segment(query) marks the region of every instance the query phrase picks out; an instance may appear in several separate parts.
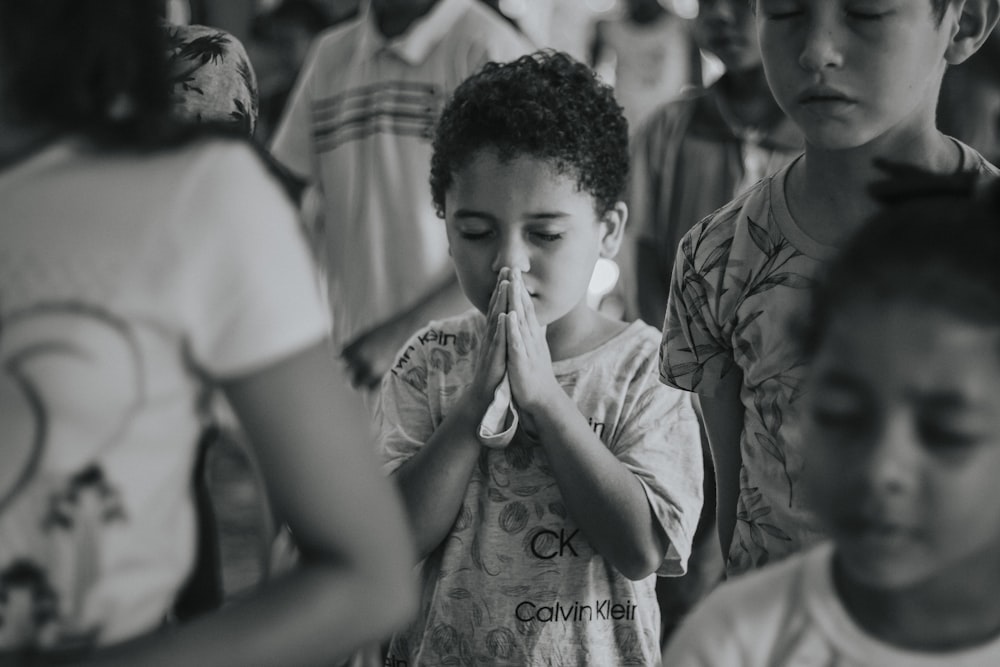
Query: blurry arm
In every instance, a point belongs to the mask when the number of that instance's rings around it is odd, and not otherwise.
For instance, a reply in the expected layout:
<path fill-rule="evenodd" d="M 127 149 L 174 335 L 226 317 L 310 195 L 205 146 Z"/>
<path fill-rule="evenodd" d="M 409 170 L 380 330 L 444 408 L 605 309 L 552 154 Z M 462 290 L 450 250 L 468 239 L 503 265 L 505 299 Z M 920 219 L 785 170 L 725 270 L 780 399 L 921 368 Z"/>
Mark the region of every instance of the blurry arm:
<path fill-rule="evenodd" d="M 89 665 L 216 665 L 312 665 L 326 663 L 365 642 L 384 638 L 407 621 L 415 606 L 415 590 L 410 576 L 413 550 L 398 498 L 371 452 L 367 414 L 353 390 L 338 380 L 328 346 L 319 344 L 261 370 L 224 383 L 225 391 L 252 442 L 273 501 L 294 532 L 303 557 L 300 568 L 266 586 L 255 596 L 167 633 L 157 633 L 99 654 Z"/>
<path fill-rule="evenodd" d="M 452 273 L 442 282 L 435 286 L 409 308 L 390 319 L 362 333 L 347 345 L 341 353 L 350 370 L 352 385 L 375 388 L 389 369 L 397 353 L 407 339 L 417 330 L 431 321 L 457 314 L 471 306 L 462 292 L 456 276 Z"/>
<path fill-rule="evenodd" d="M 724 559 L 728 559 L 729 550 L 736 526 L 737 502 L 739 494 L 742 459 L 740 447 L 740 438 L 743 428 L 744 408 L 740 399 L 740 391 L 743 379 L 742 372 L 735 368 L 722 379 L 715 397 L 697 396 L 707 434 L 716 476 L 718 533 Z"/>

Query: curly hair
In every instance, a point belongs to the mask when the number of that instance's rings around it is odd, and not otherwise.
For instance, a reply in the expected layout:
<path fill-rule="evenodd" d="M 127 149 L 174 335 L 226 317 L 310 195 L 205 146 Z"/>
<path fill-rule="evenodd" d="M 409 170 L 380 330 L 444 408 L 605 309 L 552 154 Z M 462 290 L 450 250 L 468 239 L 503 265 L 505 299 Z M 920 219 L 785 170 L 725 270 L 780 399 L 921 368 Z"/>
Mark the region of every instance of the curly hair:
<path fill-rule="evenodd" d="M 826 270 L 824 279 L 813 295 L 810 314 L 799 331 L 804 354 L 811 357 L 819 348 L 832 320 L 848 305 L 865 299 L 885 302 L 909 302 L 946 312 L 964 321 L 987 327 L 1000 327 L 1000 195 L 1000 178 L 983 182 L 977 174 L 939 175 L 897 165 L 888 169 L 893 178 L 872 185 L 872 191 L 884 207 L 856 233 Z"/>
<path fill-rule="evenodd" d="M 458 87 L 444 109 L 437 125 L 433 146 L 430 179 L 433 201 L 439 216 L 444 217 L 445 196 L 455 176 L 480 150 L 493 149 L 503 161 L 522 156 L 530 156 L 545 161 L 561 173 L 576 179 L 579 190 L 593 195 L 599 216 L 612 209 L 622 196 L 629 168 L 627 123 L 610 87 L 600 81 L 590 68 L 561 52 L 540 51 L 508 63 L 488 63 Z"/>

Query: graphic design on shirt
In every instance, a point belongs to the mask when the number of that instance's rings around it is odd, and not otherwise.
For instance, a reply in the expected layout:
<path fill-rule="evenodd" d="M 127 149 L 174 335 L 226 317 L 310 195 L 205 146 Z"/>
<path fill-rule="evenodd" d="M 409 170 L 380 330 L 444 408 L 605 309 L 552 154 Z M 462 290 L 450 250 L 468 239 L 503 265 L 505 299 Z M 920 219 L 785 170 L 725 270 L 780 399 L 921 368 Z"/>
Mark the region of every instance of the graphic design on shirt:
<path fill-rule="evenodd" d="M 1 444 L 4 461 L 0 482 L 0 649 L 32 647 L 49 650 L 91 645 L 100 636 L 100 623 L 84 620 L 101 616 L 87 612 L 88 595 L 100 578 L 102 532 L 127 518 L 120 494 L 95 461 L 117 443 L 134 416 L 144 385 L 137 340 L 128 324 L 104 310 L 81 303 L 45 303 L 7 313 L 0 321 L 0 422 L 3 426 Z M 42 459 L 59 462 L 52 470 L 41 469 Z"/>
<path fill-rule="evenodd" d="M 318 153 L 331 151 L 347 143 L 381 133 L 402 136 L 411 136 L 430 141 L 435 123 L 444 102 L 443 90 L 435 84 L 403 81 L 386 81 L 349 89 L 337 95 L 312 101 L 312 131 Z"/>

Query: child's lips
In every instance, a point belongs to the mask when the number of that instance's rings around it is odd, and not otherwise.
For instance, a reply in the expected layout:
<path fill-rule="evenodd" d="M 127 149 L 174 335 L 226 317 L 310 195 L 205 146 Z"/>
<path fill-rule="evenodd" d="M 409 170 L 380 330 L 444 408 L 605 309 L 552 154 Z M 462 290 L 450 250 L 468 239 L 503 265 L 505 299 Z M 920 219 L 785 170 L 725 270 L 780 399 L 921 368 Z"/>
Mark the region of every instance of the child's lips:
<path fill-rule="evenodd" d="M 798 102 L 803 105 L 810 106 L 849 106 L 855 104 L 854 100 L 844 93 L 835 88 L 828 86 L 822 85 L 808 88 L 798 96 Z"/>

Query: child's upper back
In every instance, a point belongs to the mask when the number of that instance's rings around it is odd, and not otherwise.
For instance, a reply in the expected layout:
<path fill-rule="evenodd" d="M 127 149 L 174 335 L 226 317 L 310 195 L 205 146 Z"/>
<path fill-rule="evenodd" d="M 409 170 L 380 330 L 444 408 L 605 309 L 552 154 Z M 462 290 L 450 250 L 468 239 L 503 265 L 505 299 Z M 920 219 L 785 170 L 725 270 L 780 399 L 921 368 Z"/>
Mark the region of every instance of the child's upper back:
<path fill-rule="evenodd" d="M 0 414 L 13 437 L 4 444 L 9 457 L 0 493 L 0 582 L 36 596 L 29 605 L 4 612 L 10 634 L 0 634 L 0 647 L 20 647 L 36 641 L 56 649 L 61 643 L 118 641 L 158 627 L 188 572 L 195 551 L 190 473 L 204 416 L 208 377 L 244 373 L 322 339 L 326 319 L 292 205 L 247 147 L 223 142 L 202 142 L 156 155 L 100 152 L 64 139 L 0 173 L 0 195 L 5 211 L 0 227 L 0 362 L 13 371 L 2 383 Z M 40 611 L 52 602 L 49 596 L 59 596 L 58 610 L 49 619 Z"/>
<path fill-rule="evenodd" d="M 560 664 L 626 664 L 631 659 L 647 664 L 656 661 L 658 622 L 652 577 L 635 583 L 614 570 L 587 542 L 568 513 L 541 446 L 520 433 L 506 449 L 483 449 L 452 533 L 424 564 L 424 579 L 435 587 L 431 607 L 393 646 L 391 654 L 418 655 L 414 642 L 423 641 L 419 654 L 430 658 L 443 642 L 468 642 L 471 654 L 489 661 L 506 660 L 519 664 L 550 661 Z M 701 503 L 701 459 L 693 443 L 697 429 L 686 395 L 662 386 L 656 378 L 657 330 L 636 321 L 610 340 L 581 355 L 552 363 L 555 376 L 608 448 L 641 479 L 655 514 L 672 544 L 689 545 Z M 426 442 L 472 379 L 485 325 L 485 316 L 473 310 L 463 316 L 433 323 L 413 336 L 384 383 L 379 414 L 380 441 L 390 470 L 396 469 Z M 680 574 L 688 554 L 670 550 L 660 572 Z"/>
<path fill-rule="evenodd" d="M 661 377 L 667 384 L 709 396 L 719 387 L 719 380 L 736 367 L 743 372 L 744 429 L 740 447 L 743 461 L 736 529 L 729 555 L 729 573 L 739 573 L 803 549 L 819 539 L 816 522 L 803 505 L 799 483 L 803 460 L 791 417 L 804 377 L 804 362 L 788 341 L 789 325 L 801 316 L 817 274 L 838 248 L 818 242 L 803 230 L 788 210 L 785 181 L 794 162 L 696 225 L 682 240 L 674 270 L 662 349 Z M 1000 172 L 973 150 L 959 143 L 963 156 L 963 170 L 998 176 Z"/>

